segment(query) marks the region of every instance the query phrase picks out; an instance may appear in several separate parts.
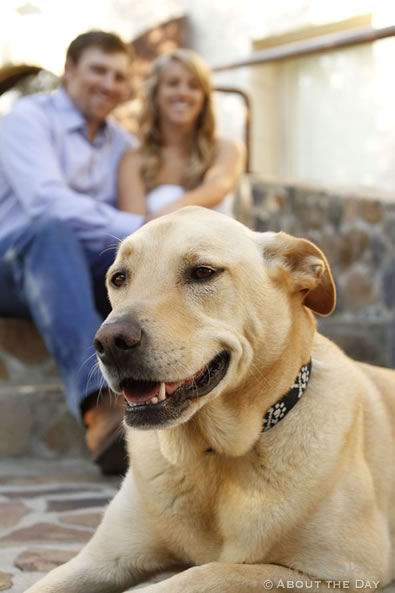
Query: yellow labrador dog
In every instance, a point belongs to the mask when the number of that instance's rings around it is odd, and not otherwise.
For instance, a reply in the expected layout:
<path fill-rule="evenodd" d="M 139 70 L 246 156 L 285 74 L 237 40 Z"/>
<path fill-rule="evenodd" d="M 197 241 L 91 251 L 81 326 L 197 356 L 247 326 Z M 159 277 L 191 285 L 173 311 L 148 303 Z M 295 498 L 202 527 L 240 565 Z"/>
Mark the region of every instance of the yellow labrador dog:
<path fill-rule="evenodd" d="M 329 588 L 353 590 L 382 587 L 394 578 L 395 372 L 353 362 L 330 341 L 317 334 L 313 312 L 328 316 L 335 306 L 335 290 L 328 264 L 322 252 L 312 243 L 280 233 L 256 233 L 220 214 L 202 208 L 188 208 L 151 222 L 123 242 L 108 275 L 108 288 L 113 310 L 97 334 L 95 344 L 102 370 L 112 390 L 128 400 L 125 422 L 131 467 L 91 541 L 76 558 L 56 569 L 31 588 L 28 593 L 116 593 L 143 581 L 152 573 L 180 565 L 186 569 L 162 582 L 148 585 L 144 593 L 261 593 L 268 589 L 319 590 Z"/>

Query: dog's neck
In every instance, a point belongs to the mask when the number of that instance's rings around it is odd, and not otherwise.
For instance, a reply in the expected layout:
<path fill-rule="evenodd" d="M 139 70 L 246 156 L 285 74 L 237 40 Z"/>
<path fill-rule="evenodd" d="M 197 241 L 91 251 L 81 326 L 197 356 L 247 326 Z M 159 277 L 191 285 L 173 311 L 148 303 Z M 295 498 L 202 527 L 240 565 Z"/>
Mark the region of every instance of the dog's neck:
<path fill-rule="evenodd" d="M 298 402 L 307 388 L 310 379 L 312 367 L 312 362 L 310 358 L 309 362 L 301 367 L 297 376 L 294 382 L 286 394 L 282 397 L 273 405 L 269 409 L 266 413 L 263 419 L 263 425 L 262 432 L 266 432 L 278 424 L 290 411 Z"/>
<path fill-rule="evenodd" d="M 219 398 L 210 406 L 205 407 L 187 423 L 166 431 L 158 431 L 161 451 L 172 464 L 187 464 L 208 453 L 217 453 L 232 457 L 238 457 L 248 452 L 260 433 L 268 431 L 275 426 L 287 415 L 300 399 L 307 388 L 310 377 L 312 364 L 310 359 L 307 364 L 302 366 L 289 390 L 261 413 L 253 406 L 248 406 L 243 414 L 236 414 L 235 409 L 229 406 L 227 400 Z"/>
<path fill-rule="evenodd" d="M 254 446 L 262 434 L 265 415 L 270 413 L 270 409 L 290 394 L 300 372 L 310 358 L 313 347 L 315 324 L 314 317 L 307 312 L 293 326 L 284 345 L 284 349 L 272 365 L 266 366 L 263 361 L 254 360 L 254 367 L 260 369 L 260 373 L 250 373 L 248 381 L 204 406 L 186 423 L 164 431 L 159 431 L 159 440 L 162 453 L 172 464 L 189 464 L 208 452 L 235 458 L 247 454 Z M 271 413 L 272 425 L 275 416 Z"/>

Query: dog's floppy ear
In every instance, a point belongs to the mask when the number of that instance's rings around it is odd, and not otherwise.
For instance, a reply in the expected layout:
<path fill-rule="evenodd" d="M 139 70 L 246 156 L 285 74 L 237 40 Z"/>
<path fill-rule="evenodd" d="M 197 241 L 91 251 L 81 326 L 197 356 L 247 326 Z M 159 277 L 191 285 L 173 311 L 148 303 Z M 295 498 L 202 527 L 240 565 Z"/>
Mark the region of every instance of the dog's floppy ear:
<path fill-rule="evenodd" d="M 283 232 L 278 233 L 261 233 L 259 241 L 263 249 L 263 253 L 270 275 L 275 279 L 285 280 L 291 292 L 300 292 L 303 296 L 303 304 L 311 309 L 316 313 L 323 316 L 329 315 L 334 310 L 336 302 L 336 291 L 329 265 L 322 251 L 310 241 L 293 237 Z"/>

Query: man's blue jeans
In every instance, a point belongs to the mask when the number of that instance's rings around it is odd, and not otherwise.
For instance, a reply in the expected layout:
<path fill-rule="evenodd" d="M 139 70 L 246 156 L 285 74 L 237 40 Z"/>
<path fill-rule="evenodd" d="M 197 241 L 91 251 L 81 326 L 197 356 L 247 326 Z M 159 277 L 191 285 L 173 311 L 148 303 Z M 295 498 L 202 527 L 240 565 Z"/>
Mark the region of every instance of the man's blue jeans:
<path fill-rule="evenodd" d="M 104 382 L 96 366 L 96 359 L 92 343 L 97 330 L 110 309 L 105 290 L 105 274 L 115 255 L 114 249 L 109 249 L 100 254 L 91 253 L 85 249 L 67 224 L 59 220 L 49 219 L 0 240 L 0 316 L 13 317 L 31 317 L 56 363 L 64 383 L 67 402 L 70 409 L 78 418 L 81 414 L 81 404 L 87 396 L 99 391 Z"/>

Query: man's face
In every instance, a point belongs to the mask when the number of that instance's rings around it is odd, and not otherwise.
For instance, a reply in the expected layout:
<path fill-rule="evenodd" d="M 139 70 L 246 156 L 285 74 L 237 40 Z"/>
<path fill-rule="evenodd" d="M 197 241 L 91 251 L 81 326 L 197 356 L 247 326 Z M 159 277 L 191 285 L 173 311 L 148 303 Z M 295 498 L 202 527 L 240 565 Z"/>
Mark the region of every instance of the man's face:
<path fill-rule="evenodd" d="M 86 118 L 89 121 L 98 123 L 103 121 L 115 107 L 127 98 L 130 87 L 129 86 L 130 60 L 124 52 L 108 53 L 96 47 L 86 48 L 76 65 L 72 60 L 66 60 L 64 79 L 66 89 L 76 106 Z"/>

